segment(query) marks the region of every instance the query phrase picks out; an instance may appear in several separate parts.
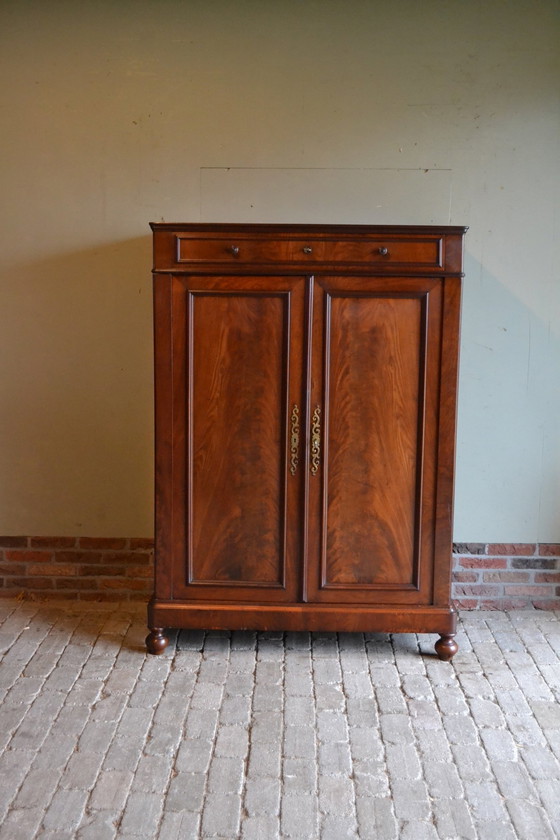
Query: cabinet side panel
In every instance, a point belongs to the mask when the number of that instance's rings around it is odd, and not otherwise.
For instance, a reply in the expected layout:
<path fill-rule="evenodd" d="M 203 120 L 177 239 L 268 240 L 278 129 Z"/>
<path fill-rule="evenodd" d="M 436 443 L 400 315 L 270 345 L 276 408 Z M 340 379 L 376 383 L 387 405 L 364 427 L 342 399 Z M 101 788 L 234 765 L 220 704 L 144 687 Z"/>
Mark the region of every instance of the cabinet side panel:
<path fill-rule="evenodd" d="M 242 293 L 233 290 L 226 292 L 199 291 L 190 294 L 190 332 L 189 351 L 191 476 L 190 481 L 190 529 L 191 537 L 189 575 L 192 583 L 284 584 L 283 547 L 284 498 L 283 485 L 284 459 L 284 413 L 286 382 L 287 295 L 260 292 Z"/>
<path fill-rule="evenodd" d="M 421 376 L 424 366 L 425 325 L 422 297 L 398 295 L 338 294 L 328 298 L 328 450 L 326 554 L 323 565 L 323 586 L 368 585 L 394 585 L 417 586 L 419 500 L 417 491 L 422 452 L 418 435 L 419 413 L 422 409 Z"/>

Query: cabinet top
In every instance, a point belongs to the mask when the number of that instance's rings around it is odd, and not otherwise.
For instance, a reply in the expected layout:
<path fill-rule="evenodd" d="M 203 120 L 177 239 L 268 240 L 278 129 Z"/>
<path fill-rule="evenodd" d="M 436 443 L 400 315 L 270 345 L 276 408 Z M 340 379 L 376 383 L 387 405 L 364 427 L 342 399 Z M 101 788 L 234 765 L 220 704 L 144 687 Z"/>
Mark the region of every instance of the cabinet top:
<path fill-rule="evenodd" d="M 426 225 L 411 225 L 325 224 L 259 223 L 213 223 L 185 222 L 180 223 L 162 222 L 150 222 L 151 231 L 184 231 L 236 233 L 303 234 L 349 235 L 398 234 L 408 235 L 421 234 L 462 235 L 468 230 L 468 226 Z"/>

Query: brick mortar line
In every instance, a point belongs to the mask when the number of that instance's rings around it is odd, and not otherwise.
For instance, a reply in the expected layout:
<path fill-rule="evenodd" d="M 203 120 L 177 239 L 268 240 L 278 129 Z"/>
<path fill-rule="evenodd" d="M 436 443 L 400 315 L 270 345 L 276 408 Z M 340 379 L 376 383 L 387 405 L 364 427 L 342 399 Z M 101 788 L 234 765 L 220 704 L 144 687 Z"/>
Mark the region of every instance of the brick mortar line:
<path fill-rule="evenodd" d="M 242 786 L 240 797 L 240 815 L 239 834 L 241 835 L 243 828 L 244 821 L 248 816 L 246 805 L 248 781 L 248 773 L 253 746 L 252 742 L 255 699 L 255 692 L 257 684 L 258 652 L 258 634 L 255 634 L 254 651 L 254 664 L 251 672 L 252 680 L 251 701 L 250 706 L 249 717 L 247 751 L 244 761 L 244 766 Z M 283 682 L 282 687 L 284 684 L 284 660 L 283 658 L 282 665 Z M 230 652 L 231 650 L 231 643 L 234 637 L 230 635 Z M 282 774 L 282 761 L 281 763 L 280 773 Z M 226 682 L 229 672 L 229 667 L 226 676 Z M 282 688 L 282 699 L 284 693 Z M 283 736 L 283 727 L 282 729 L 282 738 Z"/>
<path fill-rule="evenodd" d="M 348 695 L 346 689 L 344 674 L 344 669 L 342 665 L 341 649 L 340 644 L 340 634 L 337 632 L 337 657 L 341 672 L 342 692 L 344 700 L 343 711 L 347 726 L 348 734 L 348 746 L 350 757 L 350 773 L 349 777 L 352 783 L 353 797 L 353 806 L 356 828 L 359 837 L 360 828 L 358 816 L 358 805 L 356 783 L 356 776 L 354 766 L 354 760 L 352 754 L 350 732 L 351 727 L 348 712 Z M 372 697 L 377 709 L 377 703 L 374 686 L 371 677 L 369 658 L 367 654 L 367 647 L 364 633 L 361 634 L 363 653 L 365 659 L 367 668 L 366 672 L 370 681 L 372 690 Z M 379 720 L 379 714 L 377 711 L 377 716 Z"/>

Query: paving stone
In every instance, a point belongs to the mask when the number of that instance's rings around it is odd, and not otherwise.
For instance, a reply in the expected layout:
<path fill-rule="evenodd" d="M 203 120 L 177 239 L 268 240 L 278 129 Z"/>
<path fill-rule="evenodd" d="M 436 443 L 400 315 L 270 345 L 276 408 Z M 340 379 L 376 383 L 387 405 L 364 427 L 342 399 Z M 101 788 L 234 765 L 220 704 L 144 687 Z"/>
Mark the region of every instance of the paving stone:
<path fill-rule="evenodd" d="M 187 811 L 200 812 L 203 807 L 205 799 L 205 791 L 207 779 L 205 773 L 177 772 L 172 779 L 167 794 L 164 806 L 166 810 L 177 811 Z"/>
<path fill-rule="evenodd" d="M 553 840 L 558 836 L 553 829 L 548 818 L 542 808 L 532 803 L 524 802 L 513 800 L 507 800 L 507 807 L 516 831 L 519 837 L 524 838 L 526 837 L 532 840 Z"/>
<path fill-rule="evenodd" d="M 162 798 L 160 793 L 150 793 L 144 792 L 132 792 L 128 799 L 122 821 L 119 827 L 119 835 L 131 834 L 152 837 L 156 834 L 162 808 Z"/>
<path fill-rule="evenodd" d="M 487 755 L 490 761 L 516 761 L 518 756 L 518 751 L 516 743 L 510 732 L 504 729 L 498 729 L 480 728 L 479 733 Z"/>
<path fill-rule="evenodd" d="M 478 782 L 467 781 L 465 784 L 465 792 L 467 801 L 472 809 L 471 811 L 475 819 L 484 821 L 499 820 L 503 821 L 507 819 L 507 813 L 501 796 L 494 781 Z"/>
<path fill-rule="evenodd" d="M 281 807 L 281 828 L 283 835 L 296 838 L 308 838 L 317 837 L 318 816 L 317 799 L 311 794 L 301 793 L 284 795 Z"/>
<path fill-rule="evenodd" d="M 461 652 L 448 664 L 433 657 L 433 635 L 215 632 L 170 633 L 170 643 L 163 657 L 149 657 L 143 651 L 145 608 L 144 604 L 4 604 L 0 603 L 0 646 L 2 650 L 0 729 L 0 840 L 114 840 L 118 838 L 244 840 L 342 840 L 346 838 L 397 840 L 509 840 L 560 837 L 560 612 L 462 614 Z"/>
<path fill-rule="evenodd" d="M 226 757 L 215 755 L 211 763 L 208 778 L 208 789 L 210 792 L 241 795 L 243 788 L 245 773 L 245 763 L 242 757 Z"/>
<path fill-rule="evenodd" d="M 441 840 L 456 840 L 460 838 L 464 840 L 475 840 L 479 836 L 473 822 L 470 810 L 466 802 L 462 799 L 441 798 L 434 801 L 433 805 L 435 825 L 437 829 L 438 835 Z"/>
<path fill-rule="evenodd" d="M 227 795 L 218 793 L 209 793 L 205 799 L 204 810 L 202 818 L 202 829 L 205 834 L 212 835 L 221 835 L 225 837 L 236 837 L 239 829 L 241 810 L 241 803 L 238 796 Z"/>
<path fill-rule="evenodd" d="M 133 779 L 133 773 L 130 771 L 105 770 L 100 773 L 95 786 L 91 794 L 89 804 L 91 809 L 96 810 L 104 810 L 117 811 L 123 808 Z"/>
<path fill-rule="evenodd" d="M 397 840 L 399 829 L 397 820 L 394 813 L 392 799 L 388 796 L 382 797 L 364 796 L 356 798 L 356 807 L 360 840 L 378 840 L 382 838 L 386 840 Z"/>
<path fill-rule="evenodd" d="M 523 747 L 520 751 L 521 757 L 526 766 L 530 776 L 534 779 L 556 779 L 560 778 L 560 763 L 551 751 L 546 747 L 537 745 Z"/>
<path fill-rule="evenodd" d="M 422 780 L 409 781 L 411 780 L 395 780 L 391 787 L 393 795 L 395 813 L 398 819 L 407 821 L 426 820 L 430 819 L 431 809 L 427 786 Z"/>
<path fill-rule="evenodd" d="M 259 779 L 255 778 L 248 781 L 245 793 L 244 806 L 249 817 L 262 815 L 277 816 L 279 813 L 281 793 L 281 782 L 280 778 L 262 777 Z"/>
<path fill-rule="evenodd" d="M 77 790 L 59 790 L 55 795 L 49 807 L 46 812 L 43 822 L 45 828 L 60 831 L 73 831 L 78 827 L 84 812 L 88 795 L 86 792 Z"/>
<path fill-rule="evenodd" d="M 280 822 L 278 817 L 271 815 L 260 815 L 252 817 L 247 817 L 243 822 L 241 832 L 241 840 L 271 840 L 280 836 Z M 181 840 L 184 840 L 182 835 Z"/>
<path fill-rule="evenodd" d="M 350 778 L 343 776 L 331 776 L 321 775 L 319 779 L 319 808 L 323 814 L 330 814 L 350 816 L 354 814 L 354 787 Z"/>

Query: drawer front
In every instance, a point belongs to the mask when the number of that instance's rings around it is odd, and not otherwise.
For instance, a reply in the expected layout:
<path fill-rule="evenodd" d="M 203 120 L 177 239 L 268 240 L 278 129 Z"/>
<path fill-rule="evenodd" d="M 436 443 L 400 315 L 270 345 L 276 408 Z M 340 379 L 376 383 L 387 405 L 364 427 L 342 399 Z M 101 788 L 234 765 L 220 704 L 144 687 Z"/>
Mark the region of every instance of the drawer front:
<path fill-rule="evenodd" d="M 240 236 L 212 235 L 197 236 L 178 234 L 176 238 L 176 260 L 178 264 L 209 263 L 233 264 L 238 263 L 332 263 L 410 265 L 438 268 L 442 268 L 442 237 L 438 235 L 412 238 L 384 236 L 364 238 L 360 237 L 343 239 L 299 238 L 253 238 Z"/>
<path fill-rule="evenodd" d="M 253 263 L 308 261 L 321 260 L 324 249 L 322 242 L 310 242 L 297 240 L 272 238 L 254 238 L 213 236 L 198 237 L 178 235 L 177 240 L 177 262 L 222 262 L 226 263 L 245 262 Z"/>

